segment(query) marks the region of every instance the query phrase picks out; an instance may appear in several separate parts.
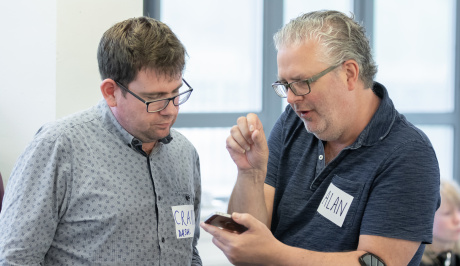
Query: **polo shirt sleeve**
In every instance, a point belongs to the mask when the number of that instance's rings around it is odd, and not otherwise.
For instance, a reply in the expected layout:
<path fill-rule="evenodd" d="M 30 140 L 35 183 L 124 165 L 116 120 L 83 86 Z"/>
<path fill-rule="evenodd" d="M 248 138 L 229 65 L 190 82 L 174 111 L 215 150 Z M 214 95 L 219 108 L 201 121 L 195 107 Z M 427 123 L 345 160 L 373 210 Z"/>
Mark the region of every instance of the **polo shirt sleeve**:
<path fill-rule="evenodd" d="M 8 183 L 5 196 L 4 208 L 0 216 L 0 264 L 17 265 L 37 265 L 43 262 L 44 257 L 52 242 L 59 219 L 65 207 L 67 185 L 66 178 L 71 174 L 71 155 L 66 147 L 64 138 L 58 138 L 55 142 L 37 136 L 19 158 L 14 168 Z"/>
<path fill-rule="evenodd" d="M 440 203 L 439 185 L 440 181 L 438 164 L 435 153 L 429 141 L 415 140 L 407 140 L 393 150 L 380 167 L 378 174 L 375 178 L 369 191 L 369 195 L 361 225 L 361 235 L 374 235 L 420 242 L 431 244 L 434 214 Z"/>

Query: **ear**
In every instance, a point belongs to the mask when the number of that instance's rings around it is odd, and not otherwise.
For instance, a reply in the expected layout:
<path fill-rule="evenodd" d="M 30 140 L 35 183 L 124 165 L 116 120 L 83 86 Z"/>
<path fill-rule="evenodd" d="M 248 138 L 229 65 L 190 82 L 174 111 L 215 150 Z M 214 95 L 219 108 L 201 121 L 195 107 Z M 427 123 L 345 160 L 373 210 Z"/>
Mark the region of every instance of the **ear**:
<path fill-rule="evenodd" d="M 358 63 L 354 60 L 348 60 L 343 63 L 346 73 L 347 78 L 347 82 L 349 90 L 351 90 L 355 89 L 359 80 L 359 67 Z"/>
<path fill-rule="evenodd" d="M 115 93 L 116 88 L 118 87 L 115 81 L 111 79 L 107 79 L 103 80 L 100 86 L 101 91 L 103 96 L 107 103 L 110 107 L 115 107 L 117 104 Z"/>

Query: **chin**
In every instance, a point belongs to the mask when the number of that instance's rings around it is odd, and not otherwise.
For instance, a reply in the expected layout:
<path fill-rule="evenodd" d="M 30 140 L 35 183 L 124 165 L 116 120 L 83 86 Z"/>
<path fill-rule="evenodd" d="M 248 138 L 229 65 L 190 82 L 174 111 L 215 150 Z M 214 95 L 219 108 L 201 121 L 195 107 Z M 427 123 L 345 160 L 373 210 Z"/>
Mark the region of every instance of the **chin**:
<path fill-rule="evenodd" d="M 157 139 L 161 139 L 167 137 L 170 133 L 170 129 L 169 129 L 167 130 L 166 130 L 159 132 L 156 136 Z"/>
<path fill-rule="evenodd" d="M 305 129 L 306 127 L 307 132 L 312 134 L 315 135 L 318 139 L 325 140 L 324 137 L 324 132 L 322 131 L 320 131 L 316 129 L 312 129 L 310 125 L 310 128 L 307 123 L 307 122 L 304 121 Z"/>

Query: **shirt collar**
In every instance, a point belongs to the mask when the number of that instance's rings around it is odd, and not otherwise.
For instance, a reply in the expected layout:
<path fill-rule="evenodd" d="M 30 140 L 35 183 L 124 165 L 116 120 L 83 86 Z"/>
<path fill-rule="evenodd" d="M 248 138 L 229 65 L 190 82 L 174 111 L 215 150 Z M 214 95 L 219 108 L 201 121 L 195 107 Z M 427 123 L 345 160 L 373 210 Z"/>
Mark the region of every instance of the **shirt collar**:
<path fill-rule="evenodd" d="M 371 146 L 378 142 L 382 140 L 387 136 L 391 129 L 398 114 L 389 96 L 387 89 L 381 84 L 375 81 L 372 89 L 377 96 L 381 99 L 380 105 L 377 110 L 370 122 L 360 134 L 356 141 L 349 148 L 358 148 L 363 145 L 367 146 Z"/>
<path fill-rule="evenodd" d="M 97 105 L 96 107 L 98 111 L 102 118 L 102 122 L 107 130 L 116 135 L 120 139 L 127 145 L 132 148 L 138 151 L 142 149 L 142 142 L 138 139 L 133 136 L 129 133 L 120 125 L 118 121 L 113 114 L 105 99 L 102 99 Z M 159 140 L 156 146 L 159 146 L 170 143 L 173 139 L 171 134 L 166 137 Z"/>
<path fill-rule="evenodd" d="M 102 122 L 107 130 L 114 134 L 120 139 L 127 145 L 131 145 L 131 144 L 135 138 L 122 127 L 117 120 L 110 109 L 105 99 L 102 99 L 97 105 L 96 107 L 102 119 Z"/>

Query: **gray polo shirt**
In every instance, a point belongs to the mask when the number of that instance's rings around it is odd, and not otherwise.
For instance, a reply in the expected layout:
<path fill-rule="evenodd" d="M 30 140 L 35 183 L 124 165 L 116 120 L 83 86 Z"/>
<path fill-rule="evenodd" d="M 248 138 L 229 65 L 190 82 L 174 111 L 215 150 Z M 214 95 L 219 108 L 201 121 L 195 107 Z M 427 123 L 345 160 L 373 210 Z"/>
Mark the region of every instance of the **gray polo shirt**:
<path fill-rule="evenodd" d="M 103 99 L 97 106 L 42 127 L 20 157 L 8 182 L 2 211 L 0 215 L 0 265 L 14 263 L 22 265 L 112 265 L 202 265 L 196 247 L 199 236 L 199 220 L 201 191 L 199 158 L 195 149 L 187 139 L 175 130 L 171 130 L 172 141 L 168 144 L 158 143 L 148 157 L 138 148 L 141 143 L 119 125 Z"/>

